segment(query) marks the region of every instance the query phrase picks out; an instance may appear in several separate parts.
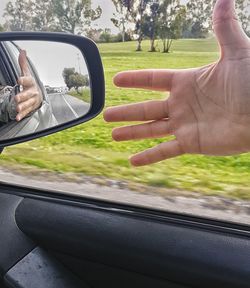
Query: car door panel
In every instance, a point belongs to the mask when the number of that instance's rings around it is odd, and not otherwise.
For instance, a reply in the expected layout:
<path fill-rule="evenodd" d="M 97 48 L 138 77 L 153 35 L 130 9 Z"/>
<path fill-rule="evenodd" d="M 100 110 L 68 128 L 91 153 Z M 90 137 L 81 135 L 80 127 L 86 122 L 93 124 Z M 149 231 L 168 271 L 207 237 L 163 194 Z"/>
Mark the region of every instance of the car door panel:
<path fill-rule="evenodd" d="M 242 279 L 239 287 L 248 287 L 250 279 L 250 246 L 248 240 L 240 237 L 198 229 L 191 228 L 184 225 L 173 225 L 163 221 L 147 220 L 137 215 L 120 211 L 107 211 L 107 209 L 81 207 L 80 203 L 74 203 L 67 205 L 50 201 L 38 201 L 34 199 L 24 199 L 17 208 L 16 217 L 17 223 L 20 229 L 43 246 L 57 252 L 61 251 L 69 255 L 123 269 L 127 269 L 147 275 L 199 287 L 204 282 L 203 287 L 214 287 L 215 283 L 232 287 Z"/>
<path fill-rule="evenodd" d="M 68 270 L 61 264 L 52 256 L 50 256 L 47 252 L 37 246 L 34 250 L 27 255 L 19 262 L 13 267 L 9 270 L 5 277 L 5 282 L 8 287 L 23 288 L 34 288 L 32 287 L 41 288 L 66 288 L 70 287 L 75 288 L 88 288 L 88 286 L 81 281 L 72 273 Z"/>
<path fill-rule="evenodd" d="M 137 272 L 133 272 L 129 271 L 129 267 L 126 269 L 120 269 L 116 267 L 109 266 L 102 264 L 81 259 L 60 253 L 53 252 L 56 258 L 63 263 L 66 267 L 70 267 L 79 277 L 88 283 L 90 283 L 90 287 L 101 288 L 105 287 L 114 288 L 126 288 L 130 287 L 143 288 L 151 287 L 164 288 L 190 288 L 185 285 L 181 285 L 167 280 L 149 276 Z"/>
<path fill-rule="evenodd" d="M 97 282 L 94 276 L 97 271 L 102 271 L 100 278 L 105 282 L 102 287 L 114 287 L 118 284 L 110 284 L 120 274 L 128 276 L 126 285 L 130 287 L 160 287 L 161 283 L 167 287 L 249 287 L 250 279 L 250 250 L 249 231 L 240 227 L 232 226 L 228 223 L 225 229 L 216 222 L 212 225 L 202 226 L 191 217 L 189 222 L 187 217 L 171 218 L 168 213 L 163 213 L 106 202 L 97 201 L 89 199 L 6 185 L 2 185 L 0 196 L 0 201 L 11 194 L 13 201 L 17 201 L 13 207 L 16 224 L 21 231 L 35 243 L 61 262 L 66 267 L 76 275 L 84 280 L 88 279 L 87 283 L 92 287 L 101 287 L 101 281 Z"/>
<path fill-rule="evenodd" d="M 0 194 L 0 248 L 0 274 L 2 278 L 9 269 L 26 255 L 34 249 L 35 243 L 31 240 L 17 227 L 15 219 L 15 213 L 16 209 L 22 200 L 24 198 L 13 195 L 7 194 Z"/>

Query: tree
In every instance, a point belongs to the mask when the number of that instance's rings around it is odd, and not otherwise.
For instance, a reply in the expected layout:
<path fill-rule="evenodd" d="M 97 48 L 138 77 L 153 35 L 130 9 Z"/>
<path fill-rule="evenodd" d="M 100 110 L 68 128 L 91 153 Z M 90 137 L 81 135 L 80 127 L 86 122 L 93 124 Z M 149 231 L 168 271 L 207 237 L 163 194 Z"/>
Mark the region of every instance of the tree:
<path fill-rule="evenodd" d="M 129 23 L 134 24 L 135 29 L 134 33 L 138 35 L 137 39 L 137 43 L 138 42 L 136 51 L 142 51 L 142 43 L 144 34 L 143 31 L 143 27 L 146 14 L 146 10 L 148 2 L 152 0 L 116 0 L 114 1 L 112 0 L 116 7 L 118 13 L 120 12 L 121 15 L 125 15 L 126 19 Z M 122 27 L 123 33 L 125 29 L 125 20 L 124 22 L 125 17 L 120 16 L 122 17 L 120 19 L 114 18 L 111 19 L 113 23 L 114 23 L 116 27 Z M 123 36 L 124 38 L 124 33 Z"/>
<path fill-rule="evenodd" d="M 213 9 L 216 0 L 189 0 L 187 4 L 187 12 L 186 33 L 189 37 L 198 38 L 203 38 L 207 36 L 208 32 L 212 30 L 212 20 L 211 16 Z M 246 33 L 250 35 L 250 13 L 249 9 L 250 5 L 250 0 L 236 0 L 236 9 L 238 13 L 238 17 Z"/>
<path fill-rule="evenodd" d="M 116 10 L 116 13 L 113 13 L 114 18 L 111 18 L 112 23 L 113 21 L 114 26 L 118 28 L 121 32 L 122 36 L 122 42 L 125 42 L 126 30 L 126 23 L 129 22 L 130 13 L 130 9 L 131 1 L 127 0 L 112 0 Z"/>
<path fill-rule="evenodd" d="M 125 37 L 125 41 L 132 41 L 133 39 L 133 37 L 134 31 L 130 29 L 126 31 L 125 34 L 126 35 L 122 35 L 121 33 L 116 34 L 118 35 L 113 36 L 113 41 L 116 42 L 123 42 L 123 37 Z"/>
<path fill-rule="evenodd" d="M 91 27 L 90 28 L 86 30 L 85 35 L 89 38 L 96 42 L 98 42 L 100 40 L 100 36 L 103 32 L 103 29 L 100 28 L 98 29 Z"/>
<path fill-rule="evenodd" d="M 65 68 L 63 71 L 63 76 L 65 83 L 69 89 L 69 90 L 73 88 L 75 86 L 72 86 L 72 82 L 70 80 L 70 76 L 74 74 L 76 72 L 75 69 L 76 68 Z"/>
<path fill-rule="evenodd" d="M 32 30 L 32 25 L 31 14 L 27 12 L 32 10 L 31 8 L 32 4 L 30 1 L 26 0 L 15 0 L 15 2 L 11 1 L 7 3 L 5 10 L 4 16 L 7 22 L 5 26 L 8 27 L 8 30 L 15 31 L 23 31 Z"/>
<path fill-rule="evenodd" d="M 100 17 L 102 13 L 102 9 L 98 6 L 95 10 L 91 8 L 91 0 L 15 0 L 15 2 L 10 1 L 6 6 L 5 10 L 6 26 L 12 31 L 25 31 L 29 30 L 42 31 L 56 31 L 73 33 L 82 32 L 85 28 L 90 26 L 91 21 L 94 21 Z"/>
<path fill-rule="evenodd" d="M 0 23 L 0 32 L 4 32 L 5 29 L 4 28 Z"/>
<path fill-rule="evenodd" d="M 118 1 L 120 2 L 119 6 L 123 4 L 124 10 L 127 16 L 128 16 L 127 21 L 131 23 L 132 24 L 134 24 L 135 29 L 134 33 L 138 35 L 137 41 L 138 43 L 136 51 L 142 51 L 141 42 L 142 44 L 143 36 L 143 26 L 144 20 L 146 13 L 147 3 L 151 0 L 125 0 L 123 1 Z M 120 24 L 116 22 L 114 22 L 118 25 Z"/>
<path fill-rule="evenodd" d="M 186 29 L 186 33 L 188 37 L 197 38 L 202 38 L 206 37 L 209 31 L 211 30 L 212 26 L 211 16 L 214 5 L 214 4 L 216 0 L 189 0 L 187 4 L 187 16 Z"/>
<path fill-rule="evenodd" d="M 250 0 L 237 0 L 236 5 L 238 12 L 238 16 L 240 21 L 241 21 L 243 29 L 250 38 Z"/>
<path fill-rule="evenodd" d="M 74 87 L 78 94 L 80 94 L 79 89 L 81 87 L 88 86 L 89 84 L 88 77 L 83 75 L 76 72 L 76 73 L 70 75 L 69 78 L 70 86 Z"/>
<path fill-rule="evenodd" d="M 98 39 L 102 42 L 108 43 L 111 42 L 112 37 L 111 30 L 107 28 L 105 29 L 104 29 L 100 36 L 100 39 Z"/>
<path fill-rule="evenodd" d="M 142 28 L 143 32 L 144 35 L 149 37 L 151 43 L 149 52 L 154 52 L 156 51 L 155 44 L 155 40 L 157 36 L 159 23 L 160 7 L 161 7 L 159 2 L 161 1 L 157 0 L 151 0 L 147 3 L 148 5 L 148 11 L 147 15 L 145 15 L 144 21 L 142 25 L 143 29 Z"/>
<path fill-rule="evenodd" d="M 32 16 L 32 26 L 34 31 L 54 31 L 58 30 L 56 26 L 56 21 L 54 13 L 53 2 L 50 0 L 32 0 Z"/>
<path fill-rule="evenodd" d="M 53 4 L 53 12 L 57 20 L 57 26 L 60 31 L 66 32 L 74 34 L 79 33 L 83 31 L 90 26 L 91 22 L 99 19 L 102 13 L 102 10 L 99 5 L 95 10 L 91 8 L 91 0 L 51 0 Z"/>
<path fill-rule="evenodd" d="M 177 39 L 181 37 L 181 32 L 185 18 L 186 18 L 186 10 L 185 6 L 181 5 L 180 4 L 180 0 L 163 0 L 161 3 L 160 9 L 159 22 L 159 35 L 163 43 L 163 52 L 165 53 L 169 53 L 173 42 L 173 39 Z"/>
<path fill-rule="evenodd" d="M 136 30 L 137 35 L 138 33 L 138 37 L 137 41 L 138 43 L 136 51 L 142 51 L 142 46 L 141 46 L 143 39 L 144 34 L 143 33 L 143 26 L 145 18 L 146 11 L 147 5 L 148 0 L 138 0 L 140 1 L 135 1 L 136 4 L 138 4 L 134 7 L 133 18 L 135 22 Z"/>
<path fill-rule="evenodd" d="M 79 89 L 80 87 L 89 86 L 89 80 L 88 75 L 83 75 L 75 71 L 75 68 L 65 68 L 63 71 L 63 76 L 65 83 L 69 89 L 70 90 L 73 88 L 75 88 L 77 92 L 78 93 L 79 93 Z"/>

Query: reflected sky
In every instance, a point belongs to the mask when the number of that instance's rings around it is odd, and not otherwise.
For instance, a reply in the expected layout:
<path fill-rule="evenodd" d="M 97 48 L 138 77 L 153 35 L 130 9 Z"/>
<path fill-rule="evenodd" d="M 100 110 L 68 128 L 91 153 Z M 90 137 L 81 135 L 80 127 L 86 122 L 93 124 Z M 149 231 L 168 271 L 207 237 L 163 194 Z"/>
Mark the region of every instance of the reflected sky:
<path fill-rule="evenodd" d="M 22 49 L 26 50 L 27 55 L 34 65 L 38 73 L 43 84 L 54 87 L 66 86 L 62 74 L 64 68 L 75 68 L 76 72 L 80 73 L 84 75 L 88 74 L 88 70 L 84 59 L 80 50 L 74 46 L 67 44 L 54 42 L 36 41 L 15 41 L 16 44 Z"/>

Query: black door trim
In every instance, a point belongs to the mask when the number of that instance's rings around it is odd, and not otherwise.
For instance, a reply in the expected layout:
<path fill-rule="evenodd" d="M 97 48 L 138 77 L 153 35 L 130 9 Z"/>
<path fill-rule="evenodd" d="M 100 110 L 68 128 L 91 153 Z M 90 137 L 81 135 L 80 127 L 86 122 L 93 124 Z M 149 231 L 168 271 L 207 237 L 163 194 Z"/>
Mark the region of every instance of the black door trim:
<path fill-rule="evenodd" d="M 250 226 L 238 223 L 229 222 L 215 220 L 208 218 L 203 218 L 185 214 L 168 212 L 157 209 L 152 209 L 135 206 L 132 205 L 122 204 L 106 200 L 93 199 L 89 197 L 79 196 L 73 195 L 69 193 L 56 193 L 53 191 L 9 184 L 0 182 L 0 193 L 9 193 L 20 197 L 41 200 L 45 200 L 52 201 L 56 203 L 76 205 L 74 206 L 89 208 L 102 211 L 114 212 L 125 215 L 143 218 L 153 221 L 161 221 L 164 223 L 171 223 L 177 225 L 182 225 L 215 232 L 228 233 L 232 235 L 236 235 L 246 237 L 249 239 L 250 235 Z"/>

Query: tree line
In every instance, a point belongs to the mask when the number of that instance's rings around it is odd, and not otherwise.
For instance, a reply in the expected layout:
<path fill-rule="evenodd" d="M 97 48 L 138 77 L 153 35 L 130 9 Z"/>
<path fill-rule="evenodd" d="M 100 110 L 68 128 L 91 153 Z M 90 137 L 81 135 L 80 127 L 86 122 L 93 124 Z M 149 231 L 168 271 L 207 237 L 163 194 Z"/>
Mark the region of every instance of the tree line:
<path fill-rule="evenodd" d="M 5 30 L 12 31 L 38 31 L 63 32 L 75 34 L 83 34 L 91 25 L 95 20 L 99 19 L 103 11 L 99 5 L 96 9 L 92 9 L 92 0 L 16 0 L 13 2 L 11 1 L 7 3 L 4 15 L 6 21 L 3 27 Z"/>
<path fill-rule="evenodd" d="M 214 5 L 217 0 L 188 0 L 186 4 L 183 4 L 184 1 L 176 0 L 112 0 L 116 8 L 116 12 L 111 20 L 117 28 L 119 28 L 122 34 L 126 35 L 126 29 L 132 25 L 134 28 L 134 32 L 137 36 L 137 51 L 142 51 L 142 41 L 146 38 L 150 39 L 150 52 L 156 52 L 155 39 L 161 39 L 163 44 L 163 52 L 169 52 L 174 39 L 183 38 L 206 38 L 212 30 L 212 21 L 211 17 Z M 246 33 L 250 36 L 250 0 L 236 0 L 236 6 L 239 18 Z"/>
<path fill-rule="evenodd" d="M 185 38 L 206 38 L 212 30 L 211 14 L 216 0 L 188 0 L 184 5 L 182 0 L 110 0 L 114 3 L 115 10 L 110 21 L 120 30 L 120 34 L 115 37 L 116 41 L 124 41 L 133 39 L 137 40 L 137 51 L 142 51 L 142 42 L 145 38 L 150 40 L 150 46 L 149 51 L 153 52 L 157 51 L 156 40 L 161 39 L 163 46 L 163 52 L 168 53 L 174 39 Z M 114 40 L 110 30 L 93 28 L 94 22 L 102 16 L 102 10 L 100 6 L 93 10 L 91 0 L 15 0 L 14 2 L 10 1 L 6 6 L 4 16 L 6 21 L 4 25 L 0 30 L 17 31 L 53 31 L 87 35 L 95 40 L 100 40 L 107 42 Z M 236 0 L 238 16 L 246 33 L 250 36 L 250 0 Z"/>

